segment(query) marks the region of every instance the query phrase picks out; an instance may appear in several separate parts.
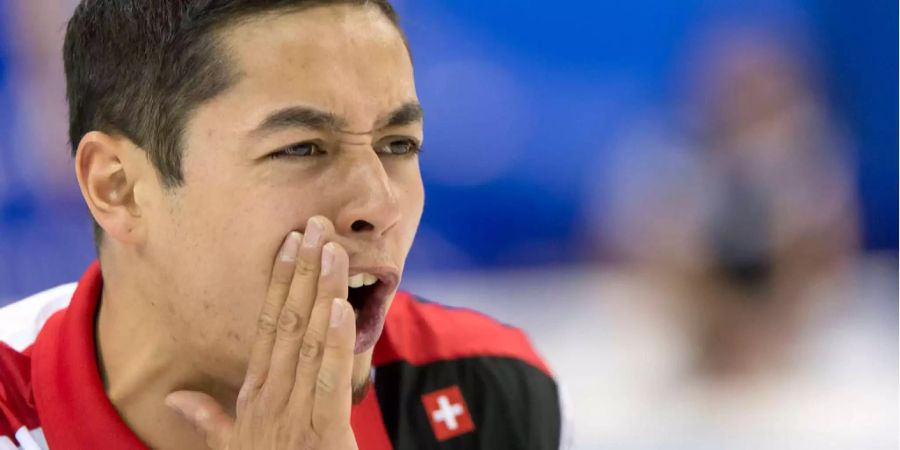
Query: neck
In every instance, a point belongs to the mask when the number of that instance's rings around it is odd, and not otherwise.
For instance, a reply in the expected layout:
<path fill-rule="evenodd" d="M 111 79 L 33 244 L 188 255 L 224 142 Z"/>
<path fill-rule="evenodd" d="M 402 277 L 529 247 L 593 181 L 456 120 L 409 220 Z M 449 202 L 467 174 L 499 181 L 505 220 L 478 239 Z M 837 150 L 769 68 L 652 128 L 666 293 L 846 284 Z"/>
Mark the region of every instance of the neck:
<path fill-rule="evenodd" d="M 171 392 L 182 389 L 199 390 L 211 395 L 230 411 L 236 401 L 237 389 L 218 382 L 195 365 L 195 360 L 168 330 L 166 325 L 152 309 L 152 299 L 144 298 L 136 290 L 116 289 L 122 286 L 137 286 L 117 277 L 122 284 L 105 284 L 101 298 L 95 328 L 99 368 L 107 396 L 125 422 L 149 448 L 160 449 L 207 448 L 201 436 L 179 416 L 163 404 L 165 396 Z"/>

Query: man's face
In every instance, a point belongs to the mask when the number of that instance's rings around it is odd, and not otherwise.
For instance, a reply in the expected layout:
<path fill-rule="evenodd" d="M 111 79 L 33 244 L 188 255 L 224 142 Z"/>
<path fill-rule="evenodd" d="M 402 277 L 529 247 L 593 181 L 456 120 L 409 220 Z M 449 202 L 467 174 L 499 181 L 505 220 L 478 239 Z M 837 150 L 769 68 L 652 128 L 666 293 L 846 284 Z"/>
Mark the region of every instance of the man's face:
<path fill-rule="evenodd" d="M 149 234 L 145 254 L 154 280 L 171 304 L 166 309 L 173 336 L 203 369 L 236 385 L 242 381 L 251 342 L 277 250 L 290 230 L 303 231 L 308 218 L 318 214 L 333 221 L 337 242 L 346 248 L 352 267 L 388 266 L 401 272 L 422 214 L 424 198 L 417 154 L 404 152 L 423 140 L 421 119 L 389 123 L 393 113 L 418 105 L 410 59 L 400 33 L 376 7 L 346 6 L 318 7 L 293 13 L 273 13 L 243 21 L 222 31 L 222 49 L 240 77 L 233 86 L 192 112 L 184 132 L 184 185 L 160 196 L 147 212 Z M 367 378 L 373 354 L 370 349 L 354 357 L 354 378 L 357 384 Z"/>

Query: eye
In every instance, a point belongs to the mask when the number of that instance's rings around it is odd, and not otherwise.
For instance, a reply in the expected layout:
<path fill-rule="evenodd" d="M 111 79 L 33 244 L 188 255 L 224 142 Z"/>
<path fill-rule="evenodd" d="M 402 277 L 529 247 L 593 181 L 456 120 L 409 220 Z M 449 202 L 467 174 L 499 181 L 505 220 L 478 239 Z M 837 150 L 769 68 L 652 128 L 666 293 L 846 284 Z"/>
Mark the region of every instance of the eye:
<path fill-rule="evenodd" d="M 378 153 L 392 155 L 400 156 L 417 154 L 422 151 L 418 142 L 410 138 L 395 138 L 387 141 L 378 147 Z"/>
<path fill-rule="evenodd" d="M 303 157 L 316 156 L 323 153 L 320 145 L 314 142 L 305 142 L 301 143 L 293 144 L 278 150 L 267 156 L 271 159 L 275 159 L 295 157 Z"/>

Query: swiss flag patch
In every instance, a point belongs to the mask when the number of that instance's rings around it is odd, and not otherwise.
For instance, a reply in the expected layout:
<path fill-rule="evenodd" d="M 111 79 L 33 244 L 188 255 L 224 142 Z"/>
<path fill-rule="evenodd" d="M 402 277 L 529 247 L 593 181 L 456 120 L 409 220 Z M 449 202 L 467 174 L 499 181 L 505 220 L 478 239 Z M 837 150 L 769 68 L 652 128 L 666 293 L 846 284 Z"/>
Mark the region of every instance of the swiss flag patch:
<path fill-rule="evenodd" d="M 454 437 L 474 431 L 475 427 L 468 408 L 458 386 L 453 386 L 422 395 L 422 402 L 438 443 Z"/>

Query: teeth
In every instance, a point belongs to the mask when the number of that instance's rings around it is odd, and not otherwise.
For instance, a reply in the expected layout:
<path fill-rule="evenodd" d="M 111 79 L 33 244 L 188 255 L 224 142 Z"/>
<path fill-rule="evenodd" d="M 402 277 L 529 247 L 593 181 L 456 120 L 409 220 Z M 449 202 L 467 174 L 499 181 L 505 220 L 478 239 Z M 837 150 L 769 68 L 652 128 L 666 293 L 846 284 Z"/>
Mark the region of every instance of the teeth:
<path fill-rule="evenodd" d="M 365 278 L 363 273 L 359 273 L 348 278 L 348 286 L 351 288 L 357 288 L 362 286 L 364 282 Z"/>
<path fill-rule="evenodd" d="M 358 288 L 364 286 L 368 286 L 376 283 L 378 279 L 374 275 L 367 273 L 360 273 L 349 277 L 348 282 L 348 286 L 351 288 Z"/>

